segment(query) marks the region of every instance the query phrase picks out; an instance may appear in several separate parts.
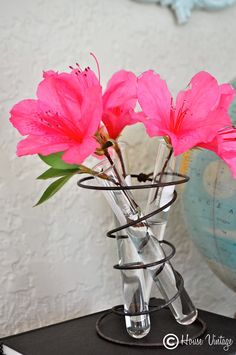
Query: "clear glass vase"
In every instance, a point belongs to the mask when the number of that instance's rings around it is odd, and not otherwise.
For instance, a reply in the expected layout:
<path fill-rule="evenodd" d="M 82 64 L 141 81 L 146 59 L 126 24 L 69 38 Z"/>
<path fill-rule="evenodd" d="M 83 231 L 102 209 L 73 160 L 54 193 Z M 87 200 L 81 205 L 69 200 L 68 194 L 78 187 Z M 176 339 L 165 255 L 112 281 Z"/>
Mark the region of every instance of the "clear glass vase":
<path fill-rule="evenodd" d="M 136 252 L 142 263 L 152 263 L 161 260 L 165 257 L 165 253 L 157 239 L 154 235 L 147 221 L 144 221 L 125 228 L 126 233 L 133 245 Z M 105 191 L 105 195 L 120 225 L 125 225 L 131 222 L 134 222 L 143 216 L 142 212 L 137 204 L 134 200 L 132 194 L 129 190 L 114 190 Z M 163 297 L 167 302 L 174 297 L 178 292 L 178 280 L 176 279 L 176 275 L 170 262 L 166 261 L 160 271 L 160 266 L 152 266 L 147 269 L 153 280 L 160 291 Z M 197 311 L 190 299 L 185 290 L 183 290 L 185 297 L 179 296 L 168 306 L 175 318 L 180 324 L 187 325 L 193 323 L 197 316 Z M 119 186 L 125 187 L 126 183 L 119 172 L 120 168 L 117 162 L 111 166 L 110 161 L 104 160 L 93 169 L 98 172 L 97 180 L 100 185 L 112 188 Z M 109 180 L 99 178 L 99 172 L 102 172 L 109 176 Z"/>
<path fill-rule="evenodd" d="M 157 146 L 157 153 L 155 165 L 153 175 L 153 179 L 152 183 L 158 183 L 163 182 L 165 183 L 171 182 L 178 178 L 174 175 L 176 166 L 176 159 L 171 148 L 167 146 L 167 145 L 163 138 L 159 138 Z M 162 207 L 166 204 L 171 201 L 175 189 L 175 185 L 168 186 L 155 188 L 150 189 L 145 210 L 145 216 L 154 210 Z M 170 206 L 148 219 L 148 222 L 157 239 L 160 241 L 163 240 L 165 232 L 170 209 Z"/>
<path fill-rule="evenodd" d="M 149 295 L 147 291 L 146 284 L 145 269 L 121 269 L 121 275 L 124 305 L 124 311 L 133 314 L 133 313 L 148 312 Z M 126 234 L 122 231 L 116 233 L 118 257 L 119 261 L 118 264 L 120 267 L 130 265 L 128 266 L 142 264 L 140 259 L 133 244 Z M 146 314 L 126 315 L 125 318 L 126 327 L 128 334 L 134 338 L 143 338 L 148 334 L 151 328 L 149 313 Z M 115 225 L 119 225 L 118 220 Z"/>
<path fill-rule="evenodd" d="M 178 181 L 177 166 L 176 158 L 173 153 L 173 149 L 169 147 L 166 143 L 163 138 L 159 138 L 157 148 L 157 153 L 155 165 L 153 175 L 153 183 L 173 183 L 174 181 Z M 148 196 L 145 212 L 147 214 L 157 209 L 162 207 L 168 203 L 172 200 L 175 188 L 175 185 L 168 186 L 150 189 Z M 171 206 L 169 206 L 149 219 L 148 218 L 148 223 L 159 242 L 163 240 Z M 192 314 L 194 320 L 194 313 L 197 318 L 197 310 L 194 310 L 194 307 L 188 294 L 184 288 L 180 294 L 181 302 L 185 304 L 189 305 L 189 310 L 193 310 L 189 313 Z M 187 323 L 185 319 L 183 324 Z"/>
<path fill-rule="evenodd" d="M 122 291 L 123 289 L 124 308 L 125 312 L 131 313 L 148 312 L 149 308 L 148 303 L 150 294 L 146 285 L 147 273 L 145 269 L 121 269 Z M 124 231 L 116 233 L 117 246 L 119 265 L 121 267 L 125 265 L 142 264 L 142 262 L 133 244 Z M 135 338 L 143 338 L 148 334 L 151 328 L 150 317 L 148 313 L 133 316 L 131 315 L 126 315 L 125 318 L 126 328 L 129 335 Z M 113 157 L 117 162 L 121 162 L 120 167 L 122 171 L 118 171 L 128 184 L 130 183 L 129 168 L 127 153 L 127 143 L 120 140 L 118 148 L 114 153 Z M 115 226 L 117 227 L 121 226 L 115 215 Z"/>

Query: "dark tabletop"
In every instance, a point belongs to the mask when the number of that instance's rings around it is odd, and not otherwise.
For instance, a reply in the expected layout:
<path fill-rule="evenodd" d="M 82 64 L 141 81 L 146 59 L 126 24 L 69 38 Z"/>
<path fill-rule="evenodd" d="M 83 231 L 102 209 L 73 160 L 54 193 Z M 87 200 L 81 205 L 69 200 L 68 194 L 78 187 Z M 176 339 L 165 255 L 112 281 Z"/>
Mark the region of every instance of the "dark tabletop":
<path fill-rule="evenodd" d="M 186 355 L 197 354 L 225 354 L 236 355 L 236 320 L 204 311 L 199 311 L 199 316 L 207 325 L 207 330 L 203 336 L 201 345 L 181 345 L 173 350 L 168 350 L 164 348 L 139 348 L 134 346 L 130 347 L 111 343 L 99 337 L 96 332 L 95 326 L 97 320 L 104 312 L 94 314 L 57 324 L 1 339 L 2 342 L 12 348 L 24 355 L 136 355 L 143 354 L 147 355 L 170 354 L 182 354 Z M 178 334 L 182 329 L 186 340 L 186 334 L 197 331 L 198 325 L 189 327 L 178 326 L 167 308 L 151 314 L 152 331 L 142 341 L 143 343 L 152 342 L 156 340 L 162 340 L 165 335 L 169 333 Z M 110 336 L 127 341 L 134 341 L 126 333 L 124 325 L 124 318 L 111 314 L 101 322 L 101 329 Z M 225 341 L 232 343 L 226 351 L 221 343 Z"/>

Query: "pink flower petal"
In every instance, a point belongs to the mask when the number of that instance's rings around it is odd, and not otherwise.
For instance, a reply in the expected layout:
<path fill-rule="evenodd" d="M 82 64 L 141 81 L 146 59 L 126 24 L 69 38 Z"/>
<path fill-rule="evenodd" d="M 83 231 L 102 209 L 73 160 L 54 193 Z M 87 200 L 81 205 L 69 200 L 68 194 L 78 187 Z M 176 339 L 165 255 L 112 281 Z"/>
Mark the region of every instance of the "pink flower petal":
<path fill-rule="evenodd" d="M 225 157 L 227 156 L 220 157 L 223 159 L 230 169 L 234 178 L 236 179 L 236 155 L 235 157 L 236 152 L 234 150 L 234 154 L 233 152 L 232 157 Z"/>
<path fill-rule="evenodd" d="M 85 138 L 82 142 L 81 144 L 75 145 L 71 147 L 63 154 L 62 158 L 66 163 L 73 164 L 79 164 L 83 163 L 83 161 L 95 151 L 97 144 L 94 138 Z"/>
<path fill-rule="evenodd" d="M 153 71 L 149 70 L 144 73 L 139 77 L 138 82 L 138 100 L 142 109 L 149 119 L 156 120 L 156 124 L 160 129 L 167 128 L 169 124 L 171 104 L 172 98 L 167 86 L 166 82 L 160 78 L 160 76 Z"/>
<path fill-rule="evenodd" d="M 114 74 L 109 81 L 105 92 L 103 96 L 103 102 L 104 110 L 111 109 L 115 107 L 121 107 L 125 110 L 129 110 L 130 108 L 134 109 L 136 104 L 137 98 L 137 78 L 132 72 L 121 70 Z"/>
<path fill-rule="evenodd" d="M 169 134 L 169 130 L 162 128 L 157 124 L 157 120 L 153 119 L 148 119 L 145 117 L 144 119 L 141 115 L 141 117 L 139 120 L 139 122 L 142 122 L 145 126 L 147 132 L 150 137 L 161 136 L 167 135 Z"/>
<path fill-rule="evenodd" d="M 47 127 L 40 122 L 38 112 L 38 105 L 37 100 L 32 100 L 28 99 L 30 100 L 24 100 L 14 105 L 11 111 L 11 116 L 10 121 L 13 125 L 22 135 L 33 134 L 35 135 L 42 134 L 48 131 L 48 127 Z"/>
<path fill-rule="evenodd" d="M 221 159 L 225 161 L 225 162 L 231 170 L 234 177 L 235 179 L 236 177 L 236 128 L 232 127 L 228 127 L 230 128 L 225 128 L 218 131 L 218 133 L 211 142 L 205 143 L 200 144 L 201 147 L 211 150 L 217 154 Z"/>
<path fill-rule="evenodd" d="M 210 112 L 208 116 L 203 119 L 199 119 L 195 125 L 192 121 L 192 126 L 188 123 L 180 132 L 176 133 L 169 132 L 169 136 L 171 137 L 171 141 L 174 148 L 175 155 L 180 154 L 194 147 L 195 146 L 199 146 L 200 143 L 204 143 L 211 142 L 216 135 L 219 129 L 227 125 L 230 125 L 230 118 L 227 112 L 221 109 L 217 109 L 217 110 Z"/>
<path fill-rule="evenodd" d="M 81 113 L 81 105 L 83 97 L 83 93 L 84 89 L 82 91 L 81 86 L 75 76 L 67 73 L 60 73 L 62 74 L 54 73 L 55 74 L 50 73 L 50 75 L 44 75 L 45 79 L 40 83 L 38 87 L 37 94 L 39 101 L 47 105 L 48 109 L 54 111 L 52 112 L 57 113 L 61 116 L 66 117 L 71 122 L 75 123 L 75 116 L 80 117 Z"/>
<path fill-rule="evenodd" d="M 225 108 L 223 109 L 228 110 L 231 104 L 233 99 L 235 96 L 236 90 L 229 84 L 224 84 L 220 85 L 220 94 L 221 94 L 219 106 L 220 107 Z"/>
<path fill-rule="evenodd" d="M 98 80 L 96 80 L 96 85 L 93 86 L 91 85 L 92 81 L 95 81 L 95 75 L 91 73 L 90 75 L 90 70 L 86 73 L 81 73 L 78 77 L 74 74 L 64 73 L 59 74 L 50 72 L 50 75 L 44 74 L 45 78 L 39 85 L 37 92 L 38 99 L 49 107 L 48 108 L 62 116 L 67 118 L 70 122 L 73 122 L 76 126 L 81 116 L 81 106 L 84 100 L 89 94 L 89 89 L 94 89 L 92 88 L 97 87 L 97 93 L 102 90 Z"/>
<path fill-rule="evenodd" d="M 51 138 L 44 136 L 35 136 L 31 135 L 26 138 L 18 143 L 17 148 L 17 155 L 20 156 L 38 154 L 47 155 L 58 152 L 64 151 L 70 147 L 70 143 L 69 142 L 65 142 L 58 140 L 58 137 L 49 137 Z"/>
<path fill-rule="evenodd" d="M 174 107 L 170 94 L 165 83 L 159 78 L 161 77 L 150 70 L 142 75 L 138 82 L 138 100 L 144 112 L 149 118 L 140 120 L 145 124 L 148 133 L 151 137 L 156 136 L 165 135 L 169 137 L 176 156 L 191 148 L 202 143 L 211 142 L 220 128 L 230 125 L 230 118 L 228 112 L 229 106 L 233 99 L 235 92 L 230 85 L 226 84 L 222 85 L 218 85 L 216 79 L 207 72 L 200 72 L 193 77 L 187 90 L 179 92 L 176 102 L 176 107 Z"/>
<path fill-rule="evenodd" d="M 72 74 L 76 77 L 79 82 L 79 84 L 85 88 L 92 87 L 90 86 L 95 86 L 99 85 L 99 82 L 97 77 L 93 71 L 89 68 L 84 69 L 86 70 L 80 71 L 77 69 L 72 70 L 71 74 Z M 78 86 L 78 83 L 77 84 Z"/>
<path fill-rule="evenodd" d="M 112 110 L 107 110 L 103 115 L 103 121 L 106 128 L 110 137 L 111 138 L 116 139 L 120 134 L 124 128 L 124 127 L 140 122 L 140 119 L 132 112 L 122 112 L 119 108 L 115 108 Z"/>
<path fill-rule="evenodd" d="M 182 109 L 187 109 L 192 115 L 192 121 L 197 123 L 197 119 L 205 117 L 213 110 L 218 106 L 220 97 L 220 90 L 218 84 L 216 80 L 213 76 L 206 72 L 203 71 L 198 73 L 192 78 L 190 82 L 189 87 L 186 91 L 181 91 L 177 97 L 176 106 L 176 112 Z M 189 125 L 192 124 L 188 122 Z"/>
<path fill-rule="evenodd" d="M 85 159 L 89 155 L 93 153 L 96 146 L 96 142 L 92 137 L 96 132 L 101 121 L 102 111 L 102 90 L 100 85 L 94 74 L 88 69 L 78 75 L 74 72 L 70 73 L 57 73 L 50 71 L 44 73 L 44 79 L 39 85 L 37 93 L 39 100 L 24 100 L 14 106 L 11 112 L 11 116 L 10 121 L 19 131 L 23 135 L 30 135 L 18 144 L 17 152 L 18 156 L 36 154 L 48 155 L 57 152 L 65 151 L 65 159 L 72 160 L 73 147 L 77 155 L 74 160 L 81 163 L 81 158 Z M 86 148 L 85 141 L 88 145 Z"/>
<path fill-rule="evenodd" d="M 119 135 L 125 126 L 134 124 L 138 122 L 138 117 L 135 115 L 134 110 L 137 100 L 137 79 L 135 75 L 131 72 L 121 70 L 113 75 L 109 82 L 106 90 L 103 96 L 103 107 L 104 111 L 102 120 L 107 129 L 108 133 L 111 138 L 116 139 Z"/>
<path fill-rule="evenodd" d="M 85 92 L 85 96 L 84 96 L 82 105 L 81 106 L 81 117 L 78 123 L 81 128 L 83 132 L 83 134 L 90 135 L 94 135 L 98 128 L 101 121 L 102 113 L 102 94 L 101 87 L 99 86 L 92 86 L 94 87 L 89 87 Z"/>

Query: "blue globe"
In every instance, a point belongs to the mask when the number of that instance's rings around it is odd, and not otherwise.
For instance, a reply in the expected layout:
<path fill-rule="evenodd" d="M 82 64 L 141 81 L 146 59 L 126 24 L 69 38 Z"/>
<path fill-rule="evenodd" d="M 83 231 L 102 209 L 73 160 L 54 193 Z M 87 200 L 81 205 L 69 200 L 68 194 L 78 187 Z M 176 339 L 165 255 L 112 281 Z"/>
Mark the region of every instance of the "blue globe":
<path fill-rule="evenodd" d="M 182 171 L 190 177 L 190 181 L 184 187 L 182 193 L 182 206 L 186 223 L 192 239 L 214 273 L 229 287 L 236 292 L 236 180 L 232 178 L 231 172 L 225 163 L 217 157 L 214 153 L 204 150 L 196 150 L 186 154 L 182 166 Z M 236 121 L 236 99 L 230 109 L 230 114 L 234 124 Z M 236 89 L 236 80 L 232 84 Z"/>

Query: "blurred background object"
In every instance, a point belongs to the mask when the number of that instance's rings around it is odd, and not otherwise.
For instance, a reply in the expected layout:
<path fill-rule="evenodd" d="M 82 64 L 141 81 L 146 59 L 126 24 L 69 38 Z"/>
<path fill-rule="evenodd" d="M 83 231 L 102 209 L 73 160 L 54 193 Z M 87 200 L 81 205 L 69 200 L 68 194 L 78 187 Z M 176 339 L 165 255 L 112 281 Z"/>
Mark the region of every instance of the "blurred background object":
<path fill-rule="evenodd" d="M 183 24 L 187 23 L 191 16 L 191 11 L 195 9 L 218 10 L 222 9 L 235 3 L 235 0 L 131 0 L 137 2 L 146 3 L 159 4 L 163 6 L 169 6 L 175 13 L 175 15 L 179 24 Z"/>
<path fill-rule="evenodd" d="M 229 287 L 236 292 L 236 182 L 226 164 L 218 158 L 215 154 L 208 151 L 193 151 L 186 154 L 182 164 L 182 169 L 190 178 L 190 183 L 186 184 L 182 193 L 183 213 L 192 239 L 204 257 L 210 267 L 219 278 Z M 230 109 L 231 118 L 234 125 L 236 124 L 236 101 L 235 99 Z M 234 80 L 233 84 L 236 89 L 236 80 Z"/>

